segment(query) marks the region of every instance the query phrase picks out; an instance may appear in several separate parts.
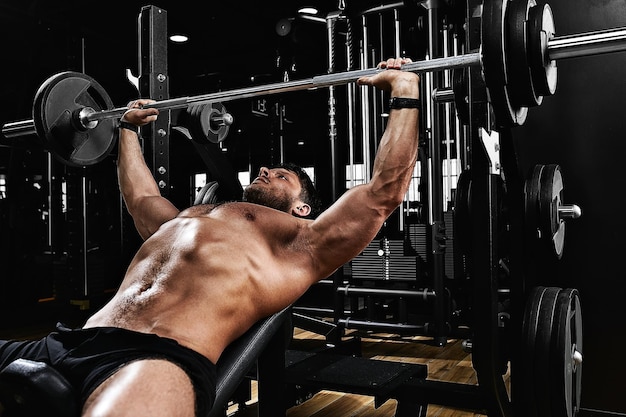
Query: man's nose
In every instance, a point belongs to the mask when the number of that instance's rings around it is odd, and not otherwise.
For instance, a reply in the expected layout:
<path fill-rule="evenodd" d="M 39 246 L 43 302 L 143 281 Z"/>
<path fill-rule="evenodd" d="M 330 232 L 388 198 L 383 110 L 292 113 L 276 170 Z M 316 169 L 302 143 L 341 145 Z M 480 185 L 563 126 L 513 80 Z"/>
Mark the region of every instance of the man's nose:
<path fill-rule="evenodd" d="M 265 167 L 261 167 L 259 171 L 259 176 L 263 176 L 268 177 L 269 175 L 269 168 Z"/>

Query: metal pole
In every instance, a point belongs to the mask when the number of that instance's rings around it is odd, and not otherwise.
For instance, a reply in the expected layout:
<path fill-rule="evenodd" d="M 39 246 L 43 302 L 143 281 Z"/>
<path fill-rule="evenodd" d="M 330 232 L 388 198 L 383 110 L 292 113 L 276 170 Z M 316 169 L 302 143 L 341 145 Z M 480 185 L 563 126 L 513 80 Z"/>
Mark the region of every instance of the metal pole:
<path fill-rule="evenodd" d="M 356 90 L 354 84 L 347 84 L 347 91 L 348 121 L 347 123 L 348 153 L 350 172 L 350 188 L 354 187 L 355 183 L 354 178 L 355 174 L 354 165 L 354 152 L 355 130 L 356 130 L 355 121 L 357 117 L 355 109 L 356 95 Z M 350 21 L 348 19 L 348 37 L 346 38 L 346 42 L 347 70 L 351 70 L 354 64 L 352 55 L 353 49 Z"/>
<path fill-rule="evenodd" d="M 336 118 L 335 120 L 336 111 L 335 90 L 334 86 L 329 86 L 328 106 L 329 128 L 329 134 L 331 157 L 331 190 L 333 199 L 338 199 L 337 184 L 337 167 L 336 144 L 337 133 L 336 130 Z M 333 73 L 335 70 L 335 42 L 334 34 L 337 17 L 336 13 L 328 16 L 326 20 L 328 49 L 328 73 Z"/>
<path fill-rule="evenodd" d="M 370 176 L 369 170 L 370 162 L 370 119 L 368 109 L 368 105 L 370 101 L 370 89 L 364 86 L 361 89 L 361 106 L 362 124 L 361 122 L 362 135 L 361 139 L 363 144 L 362 148 L 363 162 L 363 179 L 367 182 Z M 365 16 L 362 17 L 363 37 L 363 41 L 361 59 L 361 68 L 365 68 L 369 67 L 368 47 L 369 43 L 369 32 L 367 24 L 367 20 Z"/>

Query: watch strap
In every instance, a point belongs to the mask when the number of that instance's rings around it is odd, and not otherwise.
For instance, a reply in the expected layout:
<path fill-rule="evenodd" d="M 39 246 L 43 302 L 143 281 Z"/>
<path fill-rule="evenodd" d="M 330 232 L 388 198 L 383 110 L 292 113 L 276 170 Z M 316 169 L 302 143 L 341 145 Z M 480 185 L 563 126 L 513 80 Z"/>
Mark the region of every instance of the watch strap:
<path fill-rule="evenodd" d="M 139 127 L 126 121 L 120 120 L 118 126 L 121 129 L 125 129 L 130 130 L 136 133 L 137 135 L 139 132 Z"/>
<path fill-rule="evenodd" d="M 421 102 L 419 99 L 411 98 L 396 97 L 392 97 L 389 101 L 389 108 L 392 109 L 414 108 L 418 109 L 421 108 Z"/>

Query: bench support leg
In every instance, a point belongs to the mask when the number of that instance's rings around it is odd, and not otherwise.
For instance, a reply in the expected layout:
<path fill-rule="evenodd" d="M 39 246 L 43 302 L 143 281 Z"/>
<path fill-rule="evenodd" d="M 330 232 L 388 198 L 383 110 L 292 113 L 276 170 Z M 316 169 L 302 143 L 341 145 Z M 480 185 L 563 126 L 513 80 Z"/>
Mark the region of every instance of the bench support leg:
<path fill-rule="evenodd" d="M 260 356 L 257 363 L 258 379 L 258 403 L 259 417 L 284 417 L 286 414 L 286 399 L 284 398 L 285 386 L 285 363 L 286 341 L 284 332 L 278 331 L 270 341 L 268 345 Z"/>

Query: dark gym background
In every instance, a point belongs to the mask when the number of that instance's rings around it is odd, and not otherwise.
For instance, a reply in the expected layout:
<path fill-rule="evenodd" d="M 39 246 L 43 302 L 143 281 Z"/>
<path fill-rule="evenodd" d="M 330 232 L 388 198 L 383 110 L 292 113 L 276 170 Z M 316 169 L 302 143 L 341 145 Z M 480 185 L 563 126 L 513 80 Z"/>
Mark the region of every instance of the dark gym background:
<path fill-rule="evenodd" d="M 154 4 L 168 10 L 170 32 L 180 31 L 191 36 L 189 44 L 170 47 L 171 96 L 192 95 L 241 86 L 253 75 L 265 82 L 277 81 L 282 69 L 276 63 L 277 56 L 294 57 L 299 69 L 292 74 L 295 80 L 325 72 L 326 59 L 324 27 L 310 28 L 305 37 L 280 38 L 274 28 L 279 19 L 293 14 L 299 2 L 166 2 L 106 2 L 99 5 L 75 1 L 56 1 L 1 0 L 0 5 L 0 78 L 0 123 L 29 118 L 36 89 L 50 75 L 67 69 L 82 70 L 100 82 L 119 107 L 136 96 L 125 75 L 126 67 L 137 73 L 137 16 L 142 5 Z M 626 276 L 622 262 L 626 245 L 621 241 L 626 222 L 620 210 L 626 203 L 622 189 L 626 146 L 625 123 L 626 93 L 623 70 L 626 66 L 626 52 L 590 58 L 577 58 L 560 62 L 557 95 L 545 99 L 540 107 L 532 109 L 525 125 L 514 130 L 515 139 L 521 143 L 521 166 L 528 171 L 536 163 L 559 163 L 564 177 L 566 202 L 580 205 L 584 216 L 567 224 L 565 251 L 560 266 L 559 285 L 580 289 L 584 321 L 583 408 L 626 413 L 623 385 L 626 366 L 622 353 L 626 342 L 623 308 L 626 295 Z M 0 147 L 0 173 L 11 177 L 13 189 L 0 200 L 0 326 L 35 323 L 55 319 L 54 314 L 76 314 L 36 300 L 53 285 L 50 275 L 59 269 L 38 252 L 44 246 L 41 216 L 42 192 L 32 187 L 32 176 L 43 164 L 45 154 Z M 121 275 L 117 222 L 119 200 L 113 162 L 107 160 L 100 166 L 88 168 L 87 175 L 97 178 L 98 196 L 93 198 L 91 217 L 95 222 L 106 284 L 115 284 Z M 551 0 L 558 35 L 626 26 L 626 3 L 622 0 Z M 321 140 L 314 148 L 305 149 L 302 156 L 325 152 L 327 128 L 326 104 L 322 96 L 318 109 L 300 103 L 321 98 L 317 93 L 290 101 L 293 116 Z M 244 122 L 249 109 L 238 103 L 226 106 L 243 124 L 243 135 L 254 135 L 255 121 Z M 314 1 L 322 11 L 335 10 L 337 1 Z"/>
<path fill-rule="evenodd" d="M 626 372 L 626 363 L 621 359 L 626 341 L 623 307 L 626 294 L 626 275 L 623 264 L 625 246 L 622 232 L 626 231 L 626 222 L 616 209 L 626 202 L 621 190 L 624 184 L 623 159 L 626 152 L 624 108 L 626 103 L 626 85 L 623 81 L 623 69 L 626 65 L 626 54 L 620 53 L 587 59 L 575 59 L 559 62 L 558 83 L 556 96 L 545 99 L 541 107 L 530 110 L 526 125 L 514 130 L 515 137 L 523 143 L 522 165 L 528 169 L 536 163 L 559 163 L 563 171 L 565 200 L 580 205 L 583 211 L 583 217 L 567 224 L 564 255 L 560 264 L 561 285 L 577 287 L 580 291 L 584 322 L 583 404 L 586 408 L 626 412 L 626 404 L 622 379 Z M 553 10 L 558 34 L 564 34 L 624 26 L 626 22 L 626 3 L 622 0 L 560 0 L 549 2 Z"/>

